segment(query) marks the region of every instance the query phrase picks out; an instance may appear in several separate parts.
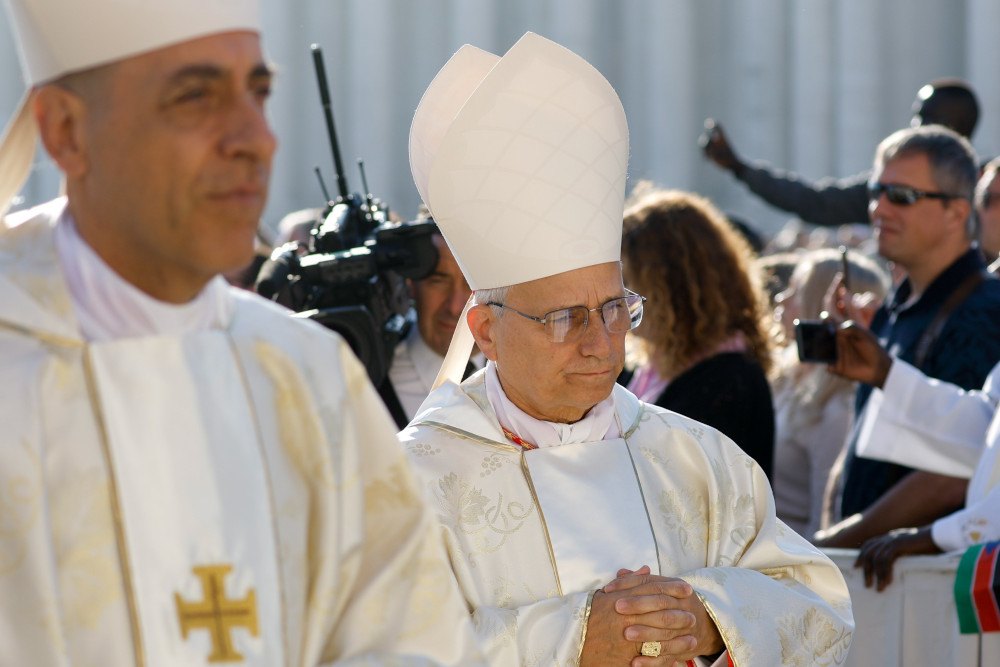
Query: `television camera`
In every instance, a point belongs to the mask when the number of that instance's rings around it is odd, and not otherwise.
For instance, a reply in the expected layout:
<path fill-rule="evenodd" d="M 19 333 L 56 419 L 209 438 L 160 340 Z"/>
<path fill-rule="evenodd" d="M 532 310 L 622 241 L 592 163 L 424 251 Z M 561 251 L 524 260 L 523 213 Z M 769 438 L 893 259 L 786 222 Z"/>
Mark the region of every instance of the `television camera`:
<path fill-rule="evenodd" d="M 342 335 L 366 368 L 373 383 L 383 394 L 388 385 L 388 372 L 396 345 L 406 336 L 415 319 L 405 279 L 421 279 L 432 271 L 437 262 L 437 253 L 431 237 L 436 228 L 433 222 L 394 222 L 390 220 L 389 208 L 369 193 L 363 169 L 361 173 L 365 196 L 349 192 L 343 170 L 321 49 L 313 44 L 312 52 L 326 124 L 334 159 L 339 195 L 335 201 L 331 199 L 320 176 L 320 186 L 327 201 L 324 210 L 313 229 L 304 256 L 296 244 L 289 244 L 277 250 L 262 268 L 255 287 L 258 293 L 295 311 L 297 316 L 312 319 Z"/>

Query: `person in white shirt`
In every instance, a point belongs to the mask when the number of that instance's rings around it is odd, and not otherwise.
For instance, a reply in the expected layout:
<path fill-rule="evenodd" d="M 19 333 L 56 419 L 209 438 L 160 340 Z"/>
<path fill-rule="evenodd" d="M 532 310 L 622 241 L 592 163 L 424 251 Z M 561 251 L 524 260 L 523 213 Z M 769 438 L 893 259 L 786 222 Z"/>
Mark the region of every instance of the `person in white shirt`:
<path fill-rule="evenodd" d="M 0 211 L 5 211 L 32 164 L 37 138 L 64 175 L 66 196 L 6 217 L 0 225 L 0 658 L 3 665 L 202 666 L 222 662 L 266 666 L 482 664 L 463 601 L 454 583 L 430 511 L 368 375 L 341 338 L 224 281 L 221 275 L 250 261 L 276 144 L 264 111 L 274 76 L 261 51 L 259 6 L 253 0 L 89 0 L 7 0 L 30 89 L 0 144 Z"/>
<path fill-rule="evenodd" d="M 839 360 L 829 369 L 842 376 L 873 385 L 872 403 L 863 420 L 859 440 L 859 452 L 868 457 L 970 480 L 964 508 L 920 527 L 900 528 L 866 541 L 862 546 L 857 565 L 864 568 L 866 585 L 875 584 L 880 591 L 892 582 L 892 564 L 903 555 L 939 553 L 965 549 L 976 544 L 1000 539 L 1000 416 L 996 409 L 1000 401 L 1000 364 L 993 368 L 981 390 L 965 390 L 955 385 L 925 376 L 910 364 L 891 357 L 868 330 L 851 323 L 837 332 Z"/>

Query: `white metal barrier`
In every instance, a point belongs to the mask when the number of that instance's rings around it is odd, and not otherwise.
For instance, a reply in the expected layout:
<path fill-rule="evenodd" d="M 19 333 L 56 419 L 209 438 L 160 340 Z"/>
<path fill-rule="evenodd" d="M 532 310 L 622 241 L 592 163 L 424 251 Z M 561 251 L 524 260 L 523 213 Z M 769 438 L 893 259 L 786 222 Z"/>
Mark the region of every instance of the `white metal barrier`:
<path fill-rule="evenodd" d="M 895 563 L 893 583 L 883 592 L 865 588 L 862 570 L 853 568 L 857 555 L 857 550 L 830 549 L 825 551 L 841 569 L 851 593 L 856 629 L 846 667 L 892 666 L 907 667 L 1000 667 L 1000 632 L 980 635 L 963 635 L 959 633 L 953 590 L 955 574 L 961 555 L 919 556 L 901 558 Z"/>

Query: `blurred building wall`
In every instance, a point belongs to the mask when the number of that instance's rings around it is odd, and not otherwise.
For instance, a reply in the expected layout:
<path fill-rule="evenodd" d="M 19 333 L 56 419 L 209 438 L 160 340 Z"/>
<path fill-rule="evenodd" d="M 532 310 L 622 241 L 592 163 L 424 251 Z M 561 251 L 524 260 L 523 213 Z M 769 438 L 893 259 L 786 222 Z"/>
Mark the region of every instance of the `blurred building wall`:
<path fill-rule="evenodd" d="M 623 100 L 631 131 L 630 179 L 648 178 L 664 185 L 698 191 L 767 230 L 776 230 L 789 216 L 759 202 L 729 176 L 703 160 L 695 143 L 705 116 L 720 119 L 741 157 L 762 159 L 812 178 L 849 175 L 867 168 L 879 139 L 910 121 L 910 105 L 920 85 L 936 77 L 959 76 L 969 79 L 979 94 L 984 114 L 973 142 L 983 156 L 1000 154 L 1000 77 L 994 76 L 1000 43 L 992 34 L 1000 22 L 1000 3 L 992 0 L 561 0 L 265 0 L 265 49 L 280 71 L 270 111 L 280 143 L 265 221 L 273 226 L 289 210 L 323 204 L 312 168 L 318 165 L 333 188 L 332 164 L 308 46 L 313 42 L 323 46 L 349 187 L 361 191 L 356 161 L 363 157 L 370 188 L 404 218 L 414 216 L 419 202 L 408 168 L 407 138 L 412 112 L 429 81 L 453 52 L 465 42 L 501 54 L 529 29 L 559 42 L 588 59 L 612 82 Z M 6 123 L 24 90 L 5 13 L 0 12 L 0 122 Z M 27 204 L 46 200 L 58 190 L 58 175 L 42 158 L 23 194 Z"/>

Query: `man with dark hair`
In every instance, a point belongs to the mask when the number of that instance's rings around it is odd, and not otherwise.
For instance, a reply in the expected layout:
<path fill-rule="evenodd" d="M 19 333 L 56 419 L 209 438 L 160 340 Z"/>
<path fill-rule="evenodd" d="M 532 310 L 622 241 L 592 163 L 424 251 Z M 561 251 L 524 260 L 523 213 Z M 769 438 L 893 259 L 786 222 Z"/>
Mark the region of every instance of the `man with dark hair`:
<path fill-rule="evenodd" d="M 968 388 L 980 387 L 991 369 L 1000 359 L 1000 282 L 986 274 L 981 254 L 972 244 L 977 232 L 972 204 L 977 172 L 974 153 L 965 138 L 938 125 L 899 130 L 884 140 L 877 150 L 869 190 L 871 219 L 881 255 L 906 270 L 908 276 L 875 315 L 871 328 L 892 355 L 914 365 L 927 375 Z M 856 447 L 873 387 L 861 384 L 856 399 L 856 423 L 847 445 L 840 513 L 844 520 L 820 535 L 822 546 L 858 547 L 864 539 L 900 527 L 923 524 L 953 511 L 963 504 L 967 481 L 859 457 Z"/>
<path fill-rule="evenodd" d="M 0 225 L 0 559 L 0 661 L 5 665 L 200 666 L 224 661 L 256 666 L 477 664 L 478 648 L 428 509 L 378 396 L 344 341 L 315 323 L 300 320 L 256 296 L 229 286 L 220 275 L 250 262 L 276 144 L 265 113 L 273 76 L 260 47 L 260 9 L 254 0 L 89 0 L 8 0 L 30 89 L 0 145 L 0 212 L 25 179 L 38 137 L 64 176 L 66 196 L 6 218 Z"/>
<path fill-rule="evenodd" d="M 751 191 L 773 206 L 796 215 L 805 222 L 827 226 L 866 221 L 868 202 L 866 187 L 871 172 L 866 172 L 840 179 L 826 179 L 813 183 L 801 178 L 793 173 L 778 170 L 759 162 L 750 163 L 739 158 L 719 124 L 710 119 L 706 121 L 706 130 L 700 140 L 706 157 L 745 183 Z M 921 87 L 913 104 L 911 127 L 933 124 L 943 125 L 969 139 L 972 135 L 979 117 L 979 107 L 975 94 L 966 82 L 955 78 L 935 80 Z"/>

